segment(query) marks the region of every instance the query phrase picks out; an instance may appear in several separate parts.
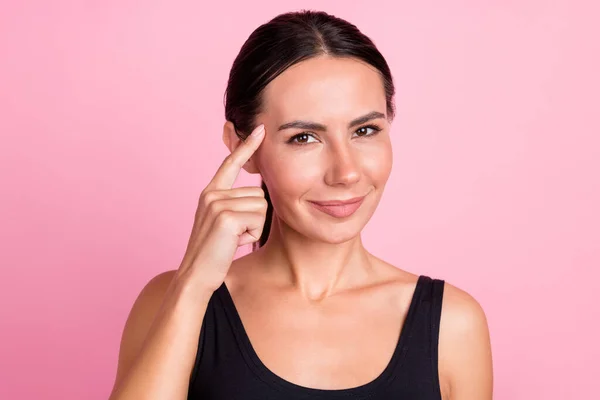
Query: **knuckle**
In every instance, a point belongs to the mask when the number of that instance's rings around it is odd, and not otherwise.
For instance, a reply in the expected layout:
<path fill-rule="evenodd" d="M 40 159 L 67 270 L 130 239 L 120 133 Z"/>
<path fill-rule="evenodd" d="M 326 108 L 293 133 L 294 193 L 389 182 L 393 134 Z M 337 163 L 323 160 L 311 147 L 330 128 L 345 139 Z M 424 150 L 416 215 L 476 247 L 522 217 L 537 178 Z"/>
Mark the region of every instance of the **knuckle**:
<path fill-rule="evenodd" d="M 201 192 L 199 198 L 199 203 L 201 203 L 204 199 L 208 191 L 207 187 L 206 189 L 205 187 Z"/>
<path fill-rule="evenodd" d="M 261 209 L 262 211 L 266 211 L 268 208 L 268 203 L 266 199 L 261 199 L 260 202 Z"/>
<path fill-rule="evenodd" d="M 215 199 L 216 200 L 211 201 L 205 205 L 209 213 L 214 214 L 212 215 L 218 214 L 221 210 L 221 206 L 219 201 Z"/>
<path fill-rule="evenodd" d="M 203 192 L 200 198 L 200 200 L 201 204 L 205 207 L 209 207 L 216 199 L 216 194 L 212 191 L 205 191 L 207 192 Z"/>
<path fill-rule="evenodd" d="M 219 198 L 219 195 L 214 191 L 212 191 L 208 193 L 205 199 L 206 202 L 211 204 L 216 202 Z"/>
<path fill-rule="evenodd" d="M 225 210 L 220 212 L 217 216 L 215 220 L 217 225 L 221 227 L 228 226 L 232 224 L 233 224 L 234 220 L 234 212 L 233 212 L 229 210 Z"/>
<path fill-rule="evenodd" d="M 232 167 L 237 165 L 237 161 L 236 158 L 233 153 L 232 153 L 225 157 L 224 164 L 226 167 Z"/>

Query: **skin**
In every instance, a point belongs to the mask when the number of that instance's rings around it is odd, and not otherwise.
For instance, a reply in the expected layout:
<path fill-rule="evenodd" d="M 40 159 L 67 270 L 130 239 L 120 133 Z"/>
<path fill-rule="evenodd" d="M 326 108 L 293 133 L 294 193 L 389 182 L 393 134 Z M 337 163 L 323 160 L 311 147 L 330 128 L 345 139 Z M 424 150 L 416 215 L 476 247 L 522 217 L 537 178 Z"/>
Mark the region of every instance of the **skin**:
<path fill-rule="evenodd" d="M 291 67 L 270 83 L 265 90 L 263 112 L 257 116 L 256 123 L 265 125 L 266 134 L 262 144 L 243 168 L 250 173 L 260 173 L 268 188 L 275 211 L 268 243 L 258 250 L 234 261 L 225 282 L 231 293 L 253 347 L 264 364 L 282 378 L 302 386 L 324 389 L 341 389 L 362 385 L 376 378 L 388 364 L 409 306 L 418 276 L 391 265 L 369 253 L 362 245 L 361 231 L 376 210 L 392 168 L 392 154 L 384 91 L 380 76 L 374 68 L 358 60 L 334 58 L 325 56 L 304 61 Z M 439 347 L 439 375 L 443 400 L 492 399 L 492 362 L 490 340 L 486 317 L 479 303 L 466 292 L 446 282 L 442 310 Z M 367 195 L 360 208 L 349 218 L 338 220 L 314 208 L 308 201 L 346 199 L 363 195 Z M 323 131 L 296 128 L 277 130 L 282 125 L 295 120 L 311 121 L 327 126 Z M 230 123 L 224 125 L 223 140 L 232 152 L 240 143 Z M 385 115 L 349 129 L 349 121 L 374 111 Z M 374 123 L 381 131 L 362 127 Z"/>
<path fill-rule="evenodd" d="M 275 209 L 268 242 L 258 250 L 234 260 L 225 280 L 253 347 L 263 364 L 281 378 L 302 386 L 323 389 L 341 389 L 359 386 L 376 379 L 388 364 L 406 315 L 419 276 L 394 266 L 369 253 L 362 245 L 361 232 L 376 209 L 392 168 L 392 155 L 383 85 L 378 72 L 363 61 L 323 56 L 292 65 L 265 88 L 263 112 L 257 116 L 256 124 L 264 124 L 266 133 L 259 148 L 244 166 L 246 172 L 263 175 Z M 445 282 L 440 329 L 438 367 L 442 400 L 492 400 L 492 358 L 487 319 L 479 303 L 469 293 Z M 174 270 L 162 273 L 150 280 L 136 301 L 122 337 L 118 376 L 129 369 L 176 274 Z M 366 195 L 360 208 L 350 217 L 340 221 L 311 207 L 309 200 L 346 199 Z M 222 140 L 232 152 L 241 144 L 231 123 L 225 122 Z M 312 121 L 326 126 L 325 130 L 291 128 L 279 131 L 280 126 L 296 120 Z M 381 112 L 385 116 L 349 129 L 348 122 L 373 111 Z M 376 124 L 382 131 L 361 128 L 370 124 Z M 296 137 L 294 145 L 289 139 L 304 132 L 307 136 Z"/>

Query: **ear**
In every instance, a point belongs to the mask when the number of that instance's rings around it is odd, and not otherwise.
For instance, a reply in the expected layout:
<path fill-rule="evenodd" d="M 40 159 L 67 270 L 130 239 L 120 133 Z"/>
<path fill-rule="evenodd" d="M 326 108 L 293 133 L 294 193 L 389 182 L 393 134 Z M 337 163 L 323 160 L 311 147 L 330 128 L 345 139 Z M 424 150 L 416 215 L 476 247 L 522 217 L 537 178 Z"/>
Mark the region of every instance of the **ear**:
<path fill-rule="evenodd" d="M 242 142 L 241 140 L 237 135 L 233 123 L 230 121 L 226 121 L 223 128 L 223 133 L 222 138 L 224 143 L 232 153 Z M 243 169 L 252 174 L 256 174 L 260 172 L 259 171 L 254 160 L 256 152 L 248 161 L 244 164 Z"/>

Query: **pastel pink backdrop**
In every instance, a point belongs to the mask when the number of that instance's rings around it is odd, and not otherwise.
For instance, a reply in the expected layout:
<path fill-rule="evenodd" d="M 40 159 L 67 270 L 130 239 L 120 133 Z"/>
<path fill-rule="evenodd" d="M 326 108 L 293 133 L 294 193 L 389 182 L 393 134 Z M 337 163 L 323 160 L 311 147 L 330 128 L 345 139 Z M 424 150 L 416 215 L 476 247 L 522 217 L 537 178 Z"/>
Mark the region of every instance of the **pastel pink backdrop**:
<path fill-rule="evenodd" d="M 0 192 L 1 275 L 0 280 L 0 399 L 107 399 L 114 378 L 120 335 L 130 307 L 144 284 L 157 273 L 178 267 L 187 242 L 197 198 L 227 151 L 221 140 L 224 91 L 229 68 L 242 43 L 255 27 L 280 13 L 303 8 L 321 9 L 352 21 L 376 42 L 391 66 L 397 87 L 398 116 L 393 126 L 394 166 L 384 199 L 363 235 L 368 249 L 403 269 L 444 279 L 472 294 L 483 306 L 489 319 L 494 359 L 495 400 L 594 398 L 597 394 L 599 321 L 600 212 L 599 33 L 595 2 L 556 1 L 440 2 L 388 1 L 267 1 L 215 2 L 122 1 L 3 2 L 0 9 Z M 259 182 L 243 172 L 235 186 Z"/>

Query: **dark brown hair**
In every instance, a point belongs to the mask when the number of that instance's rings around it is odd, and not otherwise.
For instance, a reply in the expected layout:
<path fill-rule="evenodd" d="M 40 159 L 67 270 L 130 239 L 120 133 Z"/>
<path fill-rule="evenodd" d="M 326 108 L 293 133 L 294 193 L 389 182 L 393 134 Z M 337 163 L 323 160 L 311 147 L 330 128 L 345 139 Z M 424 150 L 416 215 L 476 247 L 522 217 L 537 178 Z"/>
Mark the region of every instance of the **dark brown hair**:
<path fill-rule="evenodd" d="M 370 38 L 360 32 L 356 26 L 342 19 L 320 11 L 303 10 L 279 15 L 256 29 L 244 43 L 231 68 L 225 95 L 225 118 L 233 123 L 237 136 L 244 140 L 256 126 L 255 118 L 262 110 L 263 101 L 262 97 L 263 89 L 274 79 L 292 65 L 311 58 L 323 55 L 335 57 L 354 58 L 369 64 L 378 70 L 381 75 L 386 97 L 387 116 L 389 120 L 393 119 L 395 112 L 393 100 L 395 90 L 391 72 L 387 63 Z M 268 204 L 265 226 L 256 247 L 261 247 L 266 243 L 271 227 L 273 208 L 265 182 L 260 184 L 264 191 Z"/>

